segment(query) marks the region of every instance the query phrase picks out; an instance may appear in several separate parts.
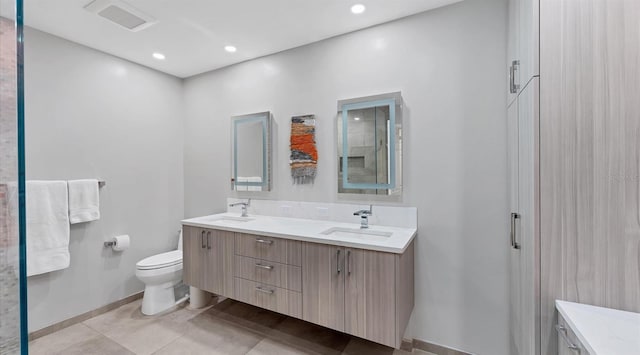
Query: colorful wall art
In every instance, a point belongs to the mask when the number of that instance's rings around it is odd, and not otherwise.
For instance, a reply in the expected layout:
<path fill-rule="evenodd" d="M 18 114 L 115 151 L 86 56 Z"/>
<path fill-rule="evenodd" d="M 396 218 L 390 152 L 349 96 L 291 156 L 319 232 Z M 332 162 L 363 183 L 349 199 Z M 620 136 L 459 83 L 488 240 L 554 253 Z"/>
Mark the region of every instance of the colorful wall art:
<path fill-rule="evenodd" d="M 296 116 L 292 117 L 291 126 L 291 139 L 290 137 L 291 151 L 290 160 L 291 172 L 294 184 L 300 184 L 313 183 L 316 175 L 318 155 L 315 138 L 315 119 L 314 115 L 306 115 L 304 116 Z"/>

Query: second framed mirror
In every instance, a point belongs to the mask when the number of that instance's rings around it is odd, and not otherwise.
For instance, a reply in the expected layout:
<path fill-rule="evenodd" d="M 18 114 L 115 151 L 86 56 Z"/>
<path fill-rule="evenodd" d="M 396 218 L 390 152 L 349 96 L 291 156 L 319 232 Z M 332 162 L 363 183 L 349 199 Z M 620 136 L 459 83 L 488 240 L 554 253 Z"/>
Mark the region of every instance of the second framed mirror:
<path fill-rule="evenodd" d="M 402 98 L 400 92 L 392 93 L 338 101 L 338 193 L 389 195 L 397 195 L 401 194 L 402 168 Z"/>

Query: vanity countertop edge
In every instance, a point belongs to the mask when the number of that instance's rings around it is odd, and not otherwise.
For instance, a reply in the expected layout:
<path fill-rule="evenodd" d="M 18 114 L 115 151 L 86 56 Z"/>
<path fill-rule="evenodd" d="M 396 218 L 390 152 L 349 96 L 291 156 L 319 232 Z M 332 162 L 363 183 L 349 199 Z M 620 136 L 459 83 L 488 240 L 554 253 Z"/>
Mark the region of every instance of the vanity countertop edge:
<path fill-rule="evenodd" d="M 593 355 L 606 354 L 627 355 L 640 354 L 640 313 L 631 312 L 571 302 L 556 300 L 556 308 L 583 345 L 587 348 L 588 353 Z"/>
<path fill-rule="evenodd" d="M 358 229 L 360 224 L 321 220 L 253 215 L 246 217 L 248 222 L 230 223 L 221 223 L 217 218 L 230 218 L 239 219 L 238 213 L 222 213 L 211 215 L 181 220 L 182 225 L 264 236 L 347 247 L 399 254 L 403 254 L 417 235 L 417 228 L 405 228 L 375 225 L 371 225 L 369 230 L 376 232 L 392 232 L 388 240 L 380 241 L 361 240 L 354 238 L 346 238 L 321 234 L 322 232 L 331 228 L 339 228 Z"/>

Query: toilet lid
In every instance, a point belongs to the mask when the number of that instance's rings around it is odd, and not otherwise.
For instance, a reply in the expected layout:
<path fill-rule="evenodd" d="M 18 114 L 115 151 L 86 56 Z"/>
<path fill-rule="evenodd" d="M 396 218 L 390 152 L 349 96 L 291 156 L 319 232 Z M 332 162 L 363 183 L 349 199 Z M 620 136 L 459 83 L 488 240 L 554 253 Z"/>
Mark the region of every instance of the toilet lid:
<path fill-rule="evenodd" d="M 159 254 L 148 257 L 138 262 L 135 266 L 139 269 L 154 269 L 176 265 L 182 263 L 182 250 L 176 250 L 168 252 Z"/>

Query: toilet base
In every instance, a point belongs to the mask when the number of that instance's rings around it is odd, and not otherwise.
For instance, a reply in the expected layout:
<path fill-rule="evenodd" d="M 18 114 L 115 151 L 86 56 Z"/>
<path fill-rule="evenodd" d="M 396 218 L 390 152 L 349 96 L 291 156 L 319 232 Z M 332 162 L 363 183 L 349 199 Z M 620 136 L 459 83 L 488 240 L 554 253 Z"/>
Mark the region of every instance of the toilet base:
<path fill-rule="evenodd" d="M 141 310 L 144 315 L 154 315 L 167 310 L 176 305 L 174 286 L 179 282 L 168 282 L 158 285 L 148 285 L 145 287 Z"/>

